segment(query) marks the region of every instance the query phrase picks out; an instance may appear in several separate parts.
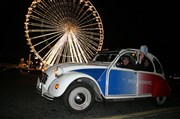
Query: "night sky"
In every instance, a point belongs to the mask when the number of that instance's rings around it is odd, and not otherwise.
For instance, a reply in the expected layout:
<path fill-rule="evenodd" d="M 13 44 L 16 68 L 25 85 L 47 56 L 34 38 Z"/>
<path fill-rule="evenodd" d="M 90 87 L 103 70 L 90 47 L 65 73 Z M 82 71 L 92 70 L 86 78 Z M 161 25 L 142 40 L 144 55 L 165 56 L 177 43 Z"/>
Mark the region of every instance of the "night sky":
<path fill-rule="evenodd" d="M 150 52 L 158 57 L 164 67 L 165 70 L 170 71 L 178 71 L 180 66 L 179 50 L 179 17 L 179 8 L 177 3 L 164 2 L 162 3 L 135 3 L 124 3 L 118 0 L 91 0 L 92 4 L 93 4 L 100 15 L 103 23 L 104 31 L 104 41 L 103 48 L 113 49 L 116 48 L 140 48 L 140 46 L 146 44 L 148 47 Z M 30 5 L 33 0 L 4 0 L 1 4 L 1 47 L 0 54 L 1 62 L 10 62 L 17 63 L 21 57 L 28 58 L 29 51 L 29 47 L 26 43 L 26 40 L 24 32 L 24 26 L 25 16 Z"/>

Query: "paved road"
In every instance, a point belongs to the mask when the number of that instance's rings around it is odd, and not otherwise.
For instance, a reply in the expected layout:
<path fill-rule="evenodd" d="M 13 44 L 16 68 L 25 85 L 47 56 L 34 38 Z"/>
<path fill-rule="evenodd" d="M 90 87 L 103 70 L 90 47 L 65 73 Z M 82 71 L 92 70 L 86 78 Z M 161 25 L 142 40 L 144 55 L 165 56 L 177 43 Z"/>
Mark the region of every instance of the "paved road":
<path fill-rule="evenodd" d="M 64 108 L 62 100 L 58 99 L 53 101 L 49 101 L 43 98 L 36 92 L 35 87 L 36 83 L 37 75 L 33 74 L 25 74 L 14 71 L 12 72 L 0 72 L 0 79 L 1 83 L 0 89 L 1 93 L 0 106 L 0 118 L 3 119 L 15 119 L 13 118 L 20 119 L 133 119 L 171 119 L 179 119 L 180 115 L 180 95 L 176 94 L 169 98 L 168 102 L 164 106 L 160 107 L 156 107 L 156 106 L 152 104 L 150 100 L 139 99 L 134 101 L 117 102 L 95 103 L 93 107 L 89 112 L 82 114 L 71 114 Z"/>

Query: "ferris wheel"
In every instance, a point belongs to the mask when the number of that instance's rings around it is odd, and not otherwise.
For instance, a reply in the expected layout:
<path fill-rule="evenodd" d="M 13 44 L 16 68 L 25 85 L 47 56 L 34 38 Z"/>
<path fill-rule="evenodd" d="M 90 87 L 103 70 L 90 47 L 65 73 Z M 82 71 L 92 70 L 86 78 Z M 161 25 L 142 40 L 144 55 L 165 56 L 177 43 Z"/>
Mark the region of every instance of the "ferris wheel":
<path fill-rule="evenodd" d="M 95 53 L 101 50 L 102 48 L 104 37 L 104 33 L 102 21 L 96 9 L 93 5 L 89 0 L 34 0 L 31 4 L 26 15 L 25 24 L 25 34 L 28 46 L 30 45 L 31 52 L 34 52 L 35 56 L 41 60 L 43 64 L 47 65 L 51 65 L 62 62 L 75 62 L 86 63 L 93 57 Z"/>

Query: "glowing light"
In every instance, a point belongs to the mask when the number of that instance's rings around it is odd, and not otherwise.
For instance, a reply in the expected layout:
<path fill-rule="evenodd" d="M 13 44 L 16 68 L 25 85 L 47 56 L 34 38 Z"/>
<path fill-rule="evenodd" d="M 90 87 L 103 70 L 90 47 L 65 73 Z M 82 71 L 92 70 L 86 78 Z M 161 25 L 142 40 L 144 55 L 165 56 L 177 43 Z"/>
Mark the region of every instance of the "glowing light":
<path fill-rule="evenodd" d="M 58 89 L 59 88 L 59 84 L 56 84 L 55 87 L 55 89 Z"/>

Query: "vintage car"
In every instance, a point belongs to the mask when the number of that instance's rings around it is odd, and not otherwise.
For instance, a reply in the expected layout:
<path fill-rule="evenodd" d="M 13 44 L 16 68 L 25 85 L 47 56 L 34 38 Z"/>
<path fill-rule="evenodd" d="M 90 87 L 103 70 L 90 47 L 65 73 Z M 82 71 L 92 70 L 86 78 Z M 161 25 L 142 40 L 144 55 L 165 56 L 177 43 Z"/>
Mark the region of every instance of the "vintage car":
<path fill-rule="evenodd" d="M 95 101 L 98 102 L 106 100 L 107 101 L 114 101 L 134 99 L 141 98 L 152 98 L 154 102 L 158 105 L 163 105 L 166 101 L 167 97 L 171 95 L 171 90 L 165 78 L 165 75 L 161 64 L 155 56 L 148 52 L 145 56 L 150 63 L 150 69 L 146 70 L 138 68 L 125 68 L 121 67 L 123 57 L 126 56 L 130 57 L 131 64 L 136 66 L 137 61 L 140 53 L 140 49 L 127 48 L 116 51 L 112 51 L 108 50 L 98 52 L 92 60 L 87 63 L 62 63 L 49 67 L 37 80 L 36 90 L 45 98 L 49 100 L 59 99 L 59 98 L 63 99 L 65 107 L 70 111 L 76 113 L 82 113 L 87 111 L 92 108 Z"/>

